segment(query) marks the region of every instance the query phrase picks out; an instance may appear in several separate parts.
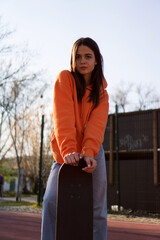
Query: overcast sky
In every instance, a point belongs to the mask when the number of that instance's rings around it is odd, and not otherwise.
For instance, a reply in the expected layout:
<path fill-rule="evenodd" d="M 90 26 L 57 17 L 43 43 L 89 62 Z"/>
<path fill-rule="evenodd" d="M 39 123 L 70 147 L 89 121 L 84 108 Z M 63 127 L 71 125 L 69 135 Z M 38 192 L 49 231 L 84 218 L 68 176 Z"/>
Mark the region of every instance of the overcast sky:
<path fill-rule="evenodd" d="M 38 54 L 37 63 L 40 68 L 44 68 L 48 71 L 47 80 L 53 85 L 58 72 L 64 69 L 69 69 L 70 58 L 70 54 L 73 43 L 80 37 L 91 37 L 97 42 L 99 46 L 104 59 L 104 71 L 106 79 L 109 85 L 108 88 L 110 94 L 117 86 L 121 86 L 122 82 L 127 83 L 134 83 L 135 86 L 141 83 L 145 84 L 159 90 L 160 76 L 160 0 L 66 0 L 0 0 L 0 15 L 4 23 L 8 23 L 11 29 L 17 29 L 13 36 L 13 41 L 21 45 L 28 43 L 30 50 Z"/>

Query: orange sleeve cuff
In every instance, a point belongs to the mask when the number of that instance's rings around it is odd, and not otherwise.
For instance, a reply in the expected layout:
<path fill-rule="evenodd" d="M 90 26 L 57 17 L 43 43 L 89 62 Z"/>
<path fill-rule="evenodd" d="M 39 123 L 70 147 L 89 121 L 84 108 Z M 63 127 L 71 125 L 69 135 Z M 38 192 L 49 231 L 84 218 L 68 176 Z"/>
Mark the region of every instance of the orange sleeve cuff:
<path fill-rule="evenodd" d="M 84 154 L 84 156 L 88 156 L 92 158 L 95 158 L 94 153 L 92 150 L 88 149 L 83 150 L 82 148 L 82 154 Z"/>

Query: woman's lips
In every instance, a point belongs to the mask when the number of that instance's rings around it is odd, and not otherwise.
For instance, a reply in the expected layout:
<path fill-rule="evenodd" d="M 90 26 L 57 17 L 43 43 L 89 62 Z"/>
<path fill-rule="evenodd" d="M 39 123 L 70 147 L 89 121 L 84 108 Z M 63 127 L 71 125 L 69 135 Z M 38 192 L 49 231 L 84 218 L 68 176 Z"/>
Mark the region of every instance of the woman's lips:
<path fill-rule="evenodd" d="M 80 69 L 84 70 L 88 68 L 86 67 L 80 67 Z"/>

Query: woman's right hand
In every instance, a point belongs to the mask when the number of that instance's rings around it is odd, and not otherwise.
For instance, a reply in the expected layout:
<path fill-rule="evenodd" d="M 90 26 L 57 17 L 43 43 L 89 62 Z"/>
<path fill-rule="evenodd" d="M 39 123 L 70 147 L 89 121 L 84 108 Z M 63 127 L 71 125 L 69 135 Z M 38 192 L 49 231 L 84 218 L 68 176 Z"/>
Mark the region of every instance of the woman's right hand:
<path fill-rule="evenodd" d="M 75 166 L 78 166 L 79 161 L 80 157 L 80 154 L 76 152 L 72 152 L 74 153 L 70 153 L 64 156 L 64 163 Z"/>

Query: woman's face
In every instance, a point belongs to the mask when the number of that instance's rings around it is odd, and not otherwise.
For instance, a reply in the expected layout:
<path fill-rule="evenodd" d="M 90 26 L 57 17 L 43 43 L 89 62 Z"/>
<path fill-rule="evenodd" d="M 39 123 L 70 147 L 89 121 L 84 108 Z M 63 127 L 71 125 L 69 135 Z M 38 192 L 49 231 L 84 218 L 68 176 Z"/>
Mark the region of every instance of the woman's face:
<path fill-rule="evenodd" d="M 93 71 L 95 66 L 97 63 L 94 52 L 88 47 L 84 45 L 80 45 L 78 48 L 75 58 L 75 65 L 76 69 L 79 73 L 83 75 L 83 76 L 86 81 L 87 85 L 90 84 L 90 80 L 92 71 Z"/>

